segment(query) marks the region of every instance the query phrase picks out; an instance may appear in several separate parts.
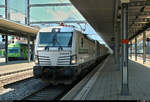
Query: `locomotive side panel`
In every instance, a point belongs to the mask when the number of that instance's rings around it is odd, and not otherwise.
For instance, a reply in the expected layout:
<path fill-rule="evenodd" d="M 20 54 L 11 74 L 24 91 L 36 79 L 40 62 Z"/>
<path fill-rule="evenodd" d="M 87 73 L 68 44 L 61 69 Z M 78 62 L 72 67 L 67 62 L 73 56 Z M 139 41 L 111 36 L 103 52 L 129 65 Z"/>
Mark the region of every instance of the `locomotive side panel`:
<path fill-rule="evenodd" d="M 97 40 L 95 44 L 96 44 L 96 55 L 97 61 L 98 63 L 101 59 L 101 45 Z"/>
<path fill-rule="evenodd" d="M 84 69 L 85 68 L 89 67 L 91 64 L 95 63 L 96 57 L 95 51 L 96 53 L 95 49 L 96 50 L 95 46 L 95 42 L 91 40 L 84 35 L 80 32 L 78 32 L 77 35 L 77 44 L 76 42 L 77 46 L 78 53 L 77 56 L 78 54 L 77 59 L 77 63 L 79 64 L 80 68 Z"/>

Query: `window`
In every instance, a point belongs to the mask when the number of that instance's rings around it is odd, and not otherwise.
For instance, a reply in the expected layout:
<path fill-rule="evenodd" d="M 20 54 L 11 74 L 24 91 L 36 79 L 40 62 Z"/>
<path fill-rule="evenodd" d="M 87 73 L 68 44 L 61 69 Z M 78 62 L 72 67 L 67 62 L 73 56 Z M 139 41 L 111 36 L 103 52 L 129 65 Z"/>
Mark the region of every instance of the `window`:
<path fill-rule="evenodd" d="M 40 35 L 40 43 L 39 41 L 40 46 L 44 46 L 57 47 L 61 46 L 62 47 L 71 47 L 72 45 L 72 33 L 66 33 L 62 32 L 64 33 L 61 32 L 57 33 L 45 32 L 41 32 Z"/>
<path fill-rule="evenodd" d="M 18 53 L 19 52 L 19 48 L 15 47 L 13 48 L 8 48 L 8 53 Z"/>

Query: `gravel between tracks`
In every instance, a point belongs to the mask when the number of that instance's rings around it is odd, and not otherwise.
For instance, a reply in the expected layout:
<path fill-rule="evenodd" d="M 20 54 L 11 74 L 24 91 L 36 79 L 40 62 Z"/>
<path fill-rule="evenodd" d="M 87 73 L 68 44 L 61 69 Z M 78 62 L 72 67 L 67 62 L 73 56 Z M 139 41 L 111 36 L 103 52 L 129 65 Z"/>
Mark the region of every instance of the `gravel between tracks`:
<path fill-rule="evenodd" d="M 0 89 L 0 100 L 20 100 L 24 98 L 37 91 L 38 90 L 39 90 L 47 86 L 47 85 L 40 80 L 32 78 L 31 79 L 23 81 L 19 83 L 19 82 L 15 84 L 9 85 L 5 87 L 2 89 Z"/>
<path fill-rule="evenodd" d="M 14 83 L 3 87 L 5 88 L 1 89 L 0 90 L 0 101 L 3 100 L 23 100 L 21 99 L 28 100 L 54 100 L 56 97 L 56 99 L 60 99 L 62 96 L 61 97 L 61 93 L 62 95 L 67 94 L 62 92 L 69 91 L 72 87 L 68 88 L 70 87 L 65 87 L 62 85 L 53 86 L 51 85 L 46 84 L 40 80 L 39 79 L 29 78 L 30 79 L 23 80 L 16 83 Z M 75 82 L 73 86 L 76 84 L 79 80 L 76 82 Z M 82 81 L 82 78 L 85 76 L 82 76 L 81 79 Z M 92 69 L 89 71 L 90 72 Z M 67 89 L 69 90 L 66 90 Z M 57 98 L 58 97 L 60 98 Z"/>

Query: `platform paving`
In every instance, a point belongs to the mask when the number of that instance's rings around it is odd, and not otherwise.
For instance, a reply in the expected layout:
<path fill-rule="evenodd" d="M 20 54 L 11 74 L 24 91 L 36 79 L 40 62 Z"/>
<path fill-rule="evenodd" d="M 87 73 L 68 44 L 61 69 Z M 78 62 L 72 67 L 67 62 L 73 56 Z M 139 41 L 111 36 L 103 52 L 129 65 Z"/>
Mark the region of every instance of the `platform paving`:
<path fill-rule="evenodd" d="M 34 62 L 27 63 L 29 62 L 27 61 L 11 61 L 7 63 L 0 63 L 0 75 L 4 74 L 5 73 L 11 73 L 11 72 L 23 70 L 33 68 L 34 64 L 35 66 Z"/>
<path fill-rule="evenodd" d="M 120 96 L 121 88 L 122 71 L 117 71 L 116 66 L 114 62 L 114 58 L 113 56 L 109 56 L 107 61 L 104 67 L 99 73 L 98 77 L 96 81 L 86 96 L 85 100 L 150 100 L 150 67 L 145 66 L 136 62 L 129 60 L 129 90 L 130 92 L 128 96 Z"/>

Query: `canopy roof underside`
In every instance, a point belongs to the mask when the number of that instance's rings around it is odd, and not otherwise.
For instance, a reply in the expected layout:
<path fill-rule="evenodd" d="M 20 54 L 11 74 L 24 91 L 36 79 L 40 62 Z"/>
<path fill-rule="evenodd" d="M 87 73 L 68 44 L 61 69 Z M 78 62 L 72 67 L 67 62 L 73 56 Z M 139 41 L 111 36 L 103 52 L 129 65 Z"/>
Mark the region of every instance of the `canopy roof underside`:
<path fill-rule="evenodd" d="M 0 32 L 4 34 L 13 35 L 19 36 L 22 37 L 28 37 L 28 35 L 35 38 L 36 34 L 37 34 L 38 30 L 29 26 L 28 26 L 21 24 L 8 20 L 1 18 L 0 19 Z"/>
<path fill-rule="evenodd" d="M 121 15 L 121 5 L 120 0 L 88 0 L 88 3 L 87 0 L 70 0 L 72 3 L 79 11 L 85 18 L 93 27 L 96 31 L 97 33 L 101 35 L 101 36 L 107 44 L 111 46 L 112 42 L 112 38 L 115 37 L 115 33 L 114 33 L 116 25 L 119 27 L 121 27 L 117 25 L 120 23 Z M 128 9 L 128 37 L 130 40 L 134 38 L 136 36 L 140 34 L 144 31 L 148 29 L 150 26 L 150 1 L 148 0 L 130 0 L 129 6 Z"/>

